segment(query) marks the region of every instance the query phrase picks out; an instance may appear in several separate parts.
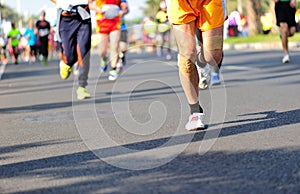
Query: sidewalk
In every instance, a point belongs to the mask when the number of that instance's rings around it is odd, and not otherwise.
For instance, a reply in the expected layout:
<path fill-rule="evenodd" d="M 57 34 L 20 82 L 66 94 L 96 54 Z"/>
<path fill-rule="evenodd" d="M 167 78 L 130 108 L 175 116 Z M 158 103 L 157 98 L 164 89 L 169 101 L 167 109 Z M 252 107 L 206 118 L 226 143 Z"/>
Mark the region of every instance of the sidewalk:
<path fill-rule="evenodd" d="M 258 50 L 282 50 L 282 47 L 281 42 L 274 42 L 272 43 L 246 43 L 228 44 L 224 44 L 223 48 L 225 51 L 228 50 L 247 50 L 251 49 Z M 300 42 L 289 42 L 289 48 L 292 49 L 296 48 L 300 48 Z"/>

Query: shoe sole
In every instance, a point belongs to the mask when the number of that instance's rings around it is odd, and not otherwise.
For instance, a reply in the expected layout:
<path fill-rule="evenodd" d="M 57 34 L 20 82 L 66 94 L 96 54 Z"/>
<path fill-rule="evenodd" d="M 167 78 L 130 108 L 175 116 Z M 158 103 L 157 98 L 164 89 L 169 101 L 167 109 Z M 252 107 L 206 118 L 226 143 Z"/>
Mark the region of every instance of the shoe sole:
<path fill-rule="evenodd" d="M 202 126 L 197 128 L 191 129 L 187 129 L 187 131 L 197 131 L 204 130 L 208 129 L 208 125 L 204 125 Z"/>
<path fill-rule="evenodd" d="M 77 96 L 78 101 L 79 100 L 82 100 L 87 99 L 92 97 L 89 96 L 79 97 Z"/>
<path fill-rule="evenodd" d="M 108 80 L 113 81 L 117 80 L 117 78 L 112 77 L 108 77 Z"/>
<path fill-rule="evenodd" d="M 214 82 L 216 83 L 211 83 L 211 86 L 221 85 L 221 82 Z"/>

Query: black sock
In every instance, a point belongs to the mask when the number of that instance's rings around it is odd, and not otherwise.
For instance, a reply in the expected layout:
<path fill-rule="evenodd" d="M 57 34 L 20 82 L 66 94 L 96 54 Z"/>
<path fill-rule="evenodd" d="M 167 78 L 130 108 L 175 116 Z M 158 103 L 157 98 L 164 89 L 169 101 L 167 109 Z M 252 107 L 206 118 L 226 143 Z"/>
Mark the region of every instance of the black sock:
<path fill-rule="evenodd" d="M 106 62 L 107 60 L 107 56 L 106 55 L 101 58 Z"/>
<path fill-rule="evenodd" d="M 220 71 L 221 68 L 224 54 L 222 51 L 222 56 L 221 60 L 218 65 Z"/>
<path fill-rule="evenodd" d="M 121 58 L 121 61 L 124 63 L 126 63 L 125 58 L 125 52 L 124 52 Z"/>
<path fill-rule="evenodd" d="M 191 114 L 196 113 L 203 113 L 203 110 L 198 101 L 197 103 L 193 104 L 189 104 L 190 108 Z"/>

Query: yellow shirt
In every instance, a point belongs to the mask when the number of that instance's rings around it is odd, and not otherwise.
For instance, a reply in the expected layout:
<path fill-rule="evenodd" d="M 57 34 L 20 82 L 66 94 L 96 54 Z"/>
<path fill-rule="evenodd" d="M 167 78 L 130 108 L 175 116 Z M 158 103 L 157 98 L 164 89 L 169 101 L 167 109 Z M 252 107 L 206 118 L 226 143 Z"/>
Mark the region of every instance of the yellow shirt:
<path fill-rule="evenodd" d="M 156 15 L 156 18 L 159 23 L 158 26 L 158 31 L 161 32 L 165 32 L 169 30 L 170 29 L 170 25 L 167 24 L 168 20 L 167 17 L 167 13 L 163 11 L 159 11 Z"/>

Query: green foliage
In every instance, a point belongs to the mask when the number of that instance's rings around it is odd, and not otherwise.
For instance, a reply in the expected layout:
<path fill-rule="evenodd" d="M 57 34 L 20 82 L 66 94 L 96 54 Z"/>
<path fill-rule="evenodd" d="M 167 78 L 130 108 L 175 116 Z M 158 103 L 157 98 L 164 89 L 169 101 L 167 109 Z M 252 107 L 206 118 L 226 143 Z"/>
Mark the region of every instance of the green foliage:
<path fill-rule="evenodd" d="M 281 41 L 279 35 L 280 34 L 272 34 L 264 35 L 260 34 L 260 35 L 251 36 L 247 37 L 229 37 L 228 39 L 224 40 L 224 43 L 229 44 L 249 43 L 261 43 L 266 42 L 264 43 L 271 42 L 279 42 Z M 300 33 L 296 33 L 294 36 L 289 38 L 289 41 L 292 42 L 299 42 L 300 40 Z"/>
<path fill-rule="evenodd" d="M 227 7 L 228 13 L 232 12 L 232 11 L 237 9 L 237 0 L 227 0 Z M 262 7 L 262 11 L 261 15 L 262 14 L 270 10 L 270 1 L 274 1 L 272 0 L 261 0 L 260 2 Z M 248 0 L 242 0 L 243 15 L 247 15 L 247 11 L 246 2 Z"/>
<path fill-rule="evenodd" d="M 157 11 L 159 8 L 159 2 L 160 4 L 161 0 L 147 0 L 146 3 L 146 7 L 144 7 L 144 14 L 147 16 L 154 16 Z M 232 11 L 237 9 L 237 0 L 227 0 L 227 5 L 228 13 L 232 12 Z M 261 0 L 262 9 L 262 13 L 261 14 L 265 13 L 265 12 L 269 11 L 270 7 L 270 1 L 273 1 L 271 0 Z M 243 0 L 241 1 L 242 3 L 243 15 L 246 15 L 247 11 L 246 2 L 248 0 Z M 299 1 L 298 3 L 300 3 Z"/>
<path fill-rule="evenodd" d="M 1 5 L 1 18 L 7 20 L 9 20 L 17 24 L 18 24 L 18 21 L 22 20 L 22 21 L 24 20 L 23 16 L 20 15 L 15 11 L 11 8 L 7 6 L 3 5 Z"/>
<path fill-rule="evenodd" d="M 161 1 L 162 0 L 147 0 L 146 3 L 147 6 L 145 7 L 143 11 L 144 11 L 144 15 L 147 16 L 153 16 L 153 18 L 159 9 L 159 5 Z"/>

